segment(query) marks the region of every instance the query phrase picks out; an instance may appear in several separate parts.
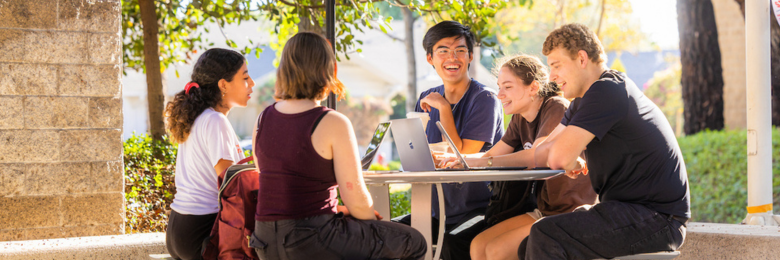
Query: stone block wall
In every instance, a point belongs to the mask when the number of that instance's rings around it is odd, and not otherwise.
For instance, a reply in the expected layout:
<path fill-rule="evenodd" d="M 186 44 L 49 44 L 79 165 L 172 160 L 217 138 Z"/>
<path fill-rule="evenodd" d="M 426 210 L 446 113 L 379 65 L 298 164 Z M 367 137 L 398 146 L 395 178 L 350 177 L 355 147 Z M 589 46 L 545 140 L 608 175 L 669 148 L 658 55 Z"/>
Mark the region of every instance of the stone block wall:
<path fill-rule="evenodd" d="M 746 129 L 746 75 L 745 22 L 739 6 L 734 0 L 712 0 L 718 32 L 718 37 L 721 53 L 721 62 L 723 70 L 724 90 L 723 96 L 724 102 L 724 124 L 726 129 Z"/>
<path fill-rule="evenodd" d="M 121 0 L 0 0 L 0 241 L 23 240 L 118 234 L 123 233 L 124 217 L 122 145 L 121 52 Z"/>

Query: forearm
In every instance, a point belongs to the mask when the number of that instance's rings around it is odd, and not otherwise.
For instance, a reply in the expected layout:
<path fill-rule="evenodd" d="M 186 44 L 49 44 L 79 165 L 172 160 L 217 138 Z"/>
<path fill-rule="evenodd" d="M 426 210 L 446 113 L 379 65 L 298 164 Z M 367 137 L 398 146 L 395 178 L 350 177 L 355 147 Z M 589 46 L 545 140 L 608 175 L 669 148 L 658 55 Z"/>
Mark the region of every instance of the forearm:
<path fill-rule="evenodd" d="M 218 176 L 222 174 L 226 169 L 233 165 L 233 161 L 226 160 L 222 159 L 220 159 L 216 165 L 214 167 L 215 171 Z"/>
<path fill-rule="evenodd" d="M 351 216 L 357 219 L 366 220 L 375 220 L 376 218 L 374 213 L 373 202 L 368 192 L 364 186 L 364 191 L 365 193 L 359 191 L 355 192 L 351 192 L 344 193 L 345 189 L 340 188 L 340 192 L 342 201 L 348 210 Z M 364 194 L 353 194 L 355 193 L 362 193 Z"/>
<path fill-rule="evenodd" d="M 534 150 L 534 166 L 537 167 L 550 167 L 548 163 L 548 159 L 550 146 L 553 143 L 548 141 L 541 144 L 537 147 Z"/>
<path fill-rule="evenodd" d="M 530 167 L 534 167 L 534 149 L 527 149 L 529 150 L 524 150 L 513 153 L 496 155 L 491 155 L 487 153 L 481 158 L 468 159 L 469 166 L 479 167 L 483 167 L 488 166 L 488 161 L 490 157 L 493 157 L 491 166 L 511 166 Z"/>
<path fill-rule="evenodd" d="M 514 153 L 493 157 L 493 166 L 517 166 L 534 167 L 535 163 L 534 162 L 534 156 L 535 148 L 524 150 L 522 150 Z"/>
<path fill-rule="evenodd" d="M 568 171 L 576 169 L 578 164 L 577 162 L 579 158 L 579 153 L 575 154 L 568 151 L 571 149 L 560 144 L 552 143 L 549 146 L 547 154 L 546 163 L 550 168 L 555 169 L 559 169 Z"/>

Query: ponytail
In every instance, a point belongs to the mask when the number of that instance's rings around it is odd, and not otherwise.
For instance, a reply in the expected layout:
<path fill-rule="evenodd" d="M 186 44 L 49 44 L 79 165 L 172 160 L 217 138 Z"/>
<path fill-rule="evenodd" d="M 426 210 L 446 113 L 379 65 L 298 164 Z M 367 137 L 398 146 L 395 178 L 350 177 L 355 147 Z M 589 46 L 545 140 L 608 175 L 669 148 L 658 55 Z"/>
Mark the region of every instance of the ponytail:
<path fill-rule="evenodd" d="M 243 65 L 245 61 L 243 56 L 237 52 L 225 49 L 214 48 L 206 51 L 199 58 L 193 69 L 192 77 L 192 81 L 188 83 L 184 90 L 180 91 L 174 96 L 173 100 L 166 105 L 164 114 L 167 118 L 167 122 L 166 129 L 170 136 L 171 140 L 177 143 L 182 143 L 186 141 L 189 135 L 196 118 L 206 109 L 215 107 L 222 102 L 222 93 L 217 83 L 224 78 L 229 83 Z"/>
<path fill-rule="evenodd" d="M 556 82 L 549 81 L 545 83 L 540 82 L 540 88 L 538 94 L 544 99 L 555 96 L 562 96 L 564 92 L 562 92 Z"/>

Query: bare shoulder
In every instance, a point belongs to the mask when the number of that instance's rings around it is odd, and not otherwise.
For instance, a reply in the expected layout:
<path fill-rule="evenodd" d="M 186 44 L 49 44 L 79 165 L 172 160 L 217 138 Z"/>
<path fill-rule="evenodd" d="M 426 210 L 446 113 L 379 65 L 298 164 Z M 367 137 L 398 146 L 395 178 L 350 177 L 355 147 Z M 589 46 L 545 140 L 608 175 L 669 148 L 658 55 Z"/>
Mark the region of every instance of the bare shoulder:
<path fill-rule="evenodd" d="M 330 111 L 323 117 L 320 123 L 321 126 L 328 130 L 337 131 L 342 131 L 351 130 L 351 124 L 350 120 L 346 116 L 341 113 L 337 111 Z"/>

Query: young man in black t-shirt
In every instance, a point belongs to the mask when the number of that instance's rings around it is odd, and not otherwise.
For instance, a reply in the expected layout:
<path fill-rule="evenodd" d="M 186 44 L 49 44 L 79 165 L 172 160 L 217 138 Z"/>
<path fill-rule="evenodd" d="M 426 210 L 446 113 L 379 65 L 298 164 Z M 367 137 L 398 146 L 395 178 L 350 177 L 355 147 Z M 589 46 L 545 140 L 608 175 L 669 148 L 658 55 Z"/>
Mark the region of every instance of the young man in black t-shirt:
<path fill-rule="evenodd" d="M 626 75 L 606 68 L 606 56 L 599 40 L 591 30 L 580 24 L 567 24 L 551 32 L 544 43 L 543 52 L 547 57 L 551 71 L 550 78 L 560 85 L 566 98 L 574 99 L 561 122 L 546 141 L 538 147 L 535 153 L 536 165 L 566 170 L 568 177 L 590 177 L 594 189 L 599 195 L 600 203 L 591 208 L 544 218 L 535 223 L 528 238 L 521 244 L 518 253 L 520 259 L 579 259 L 608 258 L 641 253 L 676 250 L 684 241 L 687 219 L 691 217 L 687 173 L 680 149 L 669 123 L 658 107 L 644 95 Z M 588 163 L 578 156 L 584 151 Z"/>

